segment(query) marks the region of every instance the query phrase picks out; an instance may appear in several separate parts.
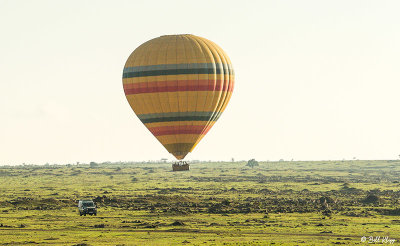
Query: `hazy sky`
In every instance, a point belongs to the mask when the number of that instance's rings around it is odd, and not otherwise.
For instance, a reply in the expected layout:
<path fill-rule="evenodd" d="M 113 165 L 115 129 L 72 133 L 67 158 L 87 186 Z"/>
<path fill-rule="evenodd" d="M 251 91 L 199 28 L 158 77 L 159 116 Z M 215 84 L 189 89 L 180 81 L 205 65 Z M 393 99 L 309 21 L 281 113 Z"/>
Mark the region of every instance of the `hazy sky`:
<path fill-rule="evenodd" d="M 228 107 L 216 124 L 187 159 L 214 160 L 247 160 L 251 158 L 262 160 L 293 159 L 297 160 L 358 159 L 395 159 L 400 153 L 400 31 L 400 1 L 296 1 L 53 1 L 0 1 L 0 165 L 28 163 L 68 163 L 98 161 L 156 160 L 162 158 L 174 159 L 135 116 L 125 98 L 122 86 L 122 71 L 126 60 L 132 51 L 143 42 L 161 35 L 188 33 L 208 38 L 222 47 L 231 58 L 236 74 L 235 90 Z"/>

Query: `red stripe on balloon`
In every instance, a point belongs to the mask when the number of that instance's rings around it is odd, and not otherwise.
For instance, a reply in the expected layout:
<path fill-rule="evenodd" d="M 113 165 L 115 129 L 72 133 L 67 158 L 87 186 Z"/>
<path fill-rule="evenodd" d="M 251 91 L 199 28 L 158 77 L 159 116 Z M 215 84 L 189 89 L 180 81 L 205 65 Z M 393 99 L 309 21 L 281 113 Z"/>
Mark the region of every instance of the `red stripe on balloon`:
<path fill-rule="evenodd" d="M 159 81 L 147 82 L 128 84 L 124 84 L 124 90 L 126 95 L 145 93 L 172 92 L 181 91 L 226 91 L 233 92 L 233 85 L 232 81 L 228 80 L 223 81 L 221 80 L 185 80 L 183 81 Z"/>
<path fill-rule="evenodd" d="M 164 126 L 162 127 L 153 127 L 148 129 L 152 132 L 153 136 L 171 135 L 186 134 L 205 134 L 210 130 L 211 126 L 206 127 L 204 130 L 205 126 Z"/>

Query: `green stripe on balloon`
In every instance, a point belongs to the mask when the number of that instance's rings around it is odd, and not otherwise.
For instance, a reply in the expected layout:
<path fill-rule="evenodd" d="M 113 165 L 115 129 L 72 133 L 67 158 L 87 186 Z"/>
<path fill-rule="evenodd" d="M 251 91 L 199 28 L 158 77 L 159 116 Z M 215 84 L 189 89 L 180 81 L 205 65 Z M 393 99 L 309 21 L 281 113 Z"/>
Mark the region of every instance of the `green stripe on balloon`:
<path fill-rule="evenodd" d="M 173 69 L 161 70 L 145 71 L 131 72 L 127 72 L 123 74 L 123 78 L 147 77 L 150 76 L 170 75 L 174 75 L 195 74 L 223 74 L 228 75 L 230 74 L 229 70 L 227 70 L 216 68 L 193 68 L 191 69 Z"/>

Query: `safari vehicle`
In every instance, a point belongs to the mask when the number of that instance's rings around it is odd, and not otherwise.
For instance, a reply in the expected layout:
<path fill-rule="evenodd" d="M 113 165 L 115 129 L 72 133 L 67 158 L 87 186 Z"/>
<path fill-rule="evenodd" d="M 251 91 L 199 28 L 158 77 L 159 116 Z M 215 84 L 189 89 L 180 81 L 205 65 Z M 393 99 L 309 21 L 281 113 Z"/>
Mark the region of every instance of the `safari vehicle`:
<path fill-rule="evenodd" d="M 86 200 L 79 200 L 78 205 L 79 212 L 80 216 L 84 215 L 85 216 L 88 214 L 97 216 L 97 210 L 95 205 L 93 201 L 88 199 Z"/>

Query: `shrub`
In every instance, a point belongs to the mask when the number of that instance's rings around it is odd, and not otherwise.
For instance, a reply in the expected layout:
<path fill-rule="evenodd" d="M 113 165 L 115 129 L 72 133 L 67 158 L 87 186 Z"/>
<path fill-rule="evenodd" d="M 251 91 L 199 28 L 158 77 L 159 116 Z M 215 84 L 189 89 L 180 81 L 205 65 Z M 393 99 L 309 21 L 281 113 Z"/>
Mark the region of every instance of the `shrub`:
<path fill-rule="evenodd" d="M 246 165 L 247 166 L 251 167 L 252 168 L 256 167 L 254 166 L 259 166 L 259 163 L 254 159 L 252 159 L 248 161 Z"/>

